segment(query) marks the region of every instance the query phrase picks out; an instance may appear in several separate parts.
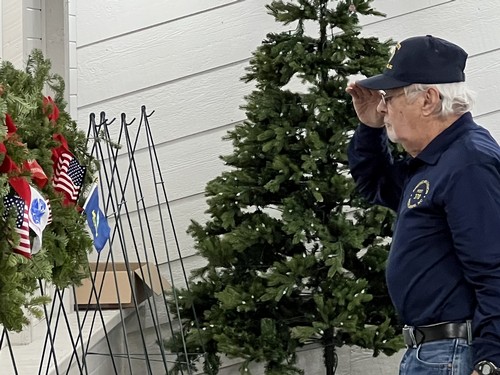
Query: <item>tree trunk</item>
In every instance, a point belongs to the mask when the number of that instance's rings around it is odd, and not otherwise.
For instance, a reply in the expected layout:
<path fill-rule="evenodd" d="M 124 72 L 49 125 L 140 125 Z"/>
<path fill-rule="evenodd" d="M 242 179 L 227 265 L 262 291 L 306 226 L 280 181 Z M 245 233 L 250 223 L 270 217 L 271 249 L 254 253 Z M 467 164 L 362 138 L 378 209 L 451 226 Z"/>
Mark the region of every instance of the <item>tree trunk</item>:
<path fill-rule="evenodd" d="M 335 375 L 337 367 L 338 361 L 338 357 L 336 353 L 335 346 L 333 339 L 333 329 L 328 329 L 325 333 L 323 338 L 324 342 L 324 360 L 326 371 L 326 375 Z"/>

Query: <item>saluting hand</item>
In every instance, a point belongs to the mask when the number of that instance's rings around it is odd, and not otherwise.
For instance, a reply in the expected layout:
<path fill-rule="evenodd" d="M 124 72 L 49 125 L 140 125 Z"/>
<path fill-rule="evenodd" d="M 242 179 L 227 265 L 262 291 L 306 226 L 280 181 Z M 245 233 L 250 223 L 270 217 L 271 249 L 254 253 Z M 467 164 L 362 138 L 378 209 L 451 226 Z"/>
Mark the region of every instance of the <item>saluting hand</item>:
<path fill-rule="evenodd" d="M 367 89 L 358 85 L 354 82 L 349 84 L 345 91 L 353 98 L 354 108 L 361 123 L 371 127 L 377 128 L 384 127 L 384 122 L 383 115 L 377 111 L 377 107 L 380 103 L 381 97 L 378 91 Z"/>

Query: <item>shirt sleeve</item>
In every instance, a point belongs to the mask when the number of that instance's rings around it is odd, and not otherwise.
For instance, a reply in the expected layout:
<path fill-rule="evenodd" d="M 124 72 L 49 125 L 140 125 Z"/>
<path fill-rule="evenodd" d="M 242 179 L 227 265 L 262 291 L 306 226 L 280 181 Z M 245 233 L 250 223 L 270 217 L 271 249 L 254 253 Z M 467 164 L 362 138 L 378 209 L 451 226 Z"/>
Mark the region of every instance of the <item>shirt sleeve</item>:
<path fill-rule="evenodd" d="M 402 192 L 404 180 L 406 175 L 405 166 L 402 162 L 395 163 L 389 150 L 386 132 L 384 128 L 371 128 L 361 123 L 356 130 L 349 145 L 348 152 L 349 167 L 352 175 L 356 183 L 357 188 L 361 195 L 373 203 L 397 210 Z"/>
<path fill-rule="evenodd" d="M 465 166 L 452 176 L 445 197 L 445 207 L 449 225 L 458 257 L 463 266 L 465 279 L 474 287 L 477 301 L 477 306 L 473 319 L 474 343 L 475 363 L 481 360 L 489 360 L 500 367 L 500 179 L 499 166 L 492 163 L 479 163 Z"/>

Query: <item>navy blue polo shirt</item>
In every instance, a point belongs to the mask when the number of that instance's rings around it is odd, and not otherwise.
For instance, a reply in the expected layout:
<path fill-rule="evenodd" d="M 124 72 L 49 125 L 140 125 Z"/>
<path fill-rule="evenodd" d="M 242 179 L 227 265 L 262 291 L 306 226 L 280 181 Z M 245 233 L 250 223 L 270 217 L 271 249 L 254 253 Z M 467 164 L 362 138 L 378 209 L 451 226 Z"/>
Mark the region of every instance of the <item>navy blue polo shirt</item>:
<path fill-rule="evenodd" d="M 488 131 L 475 123 L 470 113 L 466 113 L 440 134 L 417 157 L 394 161 L 389 152 L 386 130 L 359 125 L 350 144 L 348 153 L 351 172 L 360 192 L 373 203 L 388 207 L 398 212 L 387 267 L 387 284 L 392 301 L 405 324 L 418 326 L 443 322 L 473 320 L 475 362 L 486 358 L 500 366 L 500 148 Z"/>

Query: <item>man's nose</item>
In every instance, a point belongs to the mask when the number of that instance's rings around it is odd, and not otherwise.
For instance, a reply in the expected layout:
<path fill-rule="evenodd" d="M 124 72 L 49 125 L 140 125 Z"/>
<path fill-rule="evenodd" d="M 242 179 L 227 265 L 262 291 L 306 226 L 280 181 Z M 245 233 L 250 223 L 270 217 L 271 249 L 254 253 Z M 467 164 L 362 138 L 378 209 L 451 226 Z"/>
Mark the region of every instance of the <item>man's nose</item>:
<path fill-rule="evenodd" d="M 386 104 L 382 101 L 384 100 L 380 100 L 378 104 L 376 109 L 378 113 L 385 114 L 386 112 L 387 107 Z"/>

